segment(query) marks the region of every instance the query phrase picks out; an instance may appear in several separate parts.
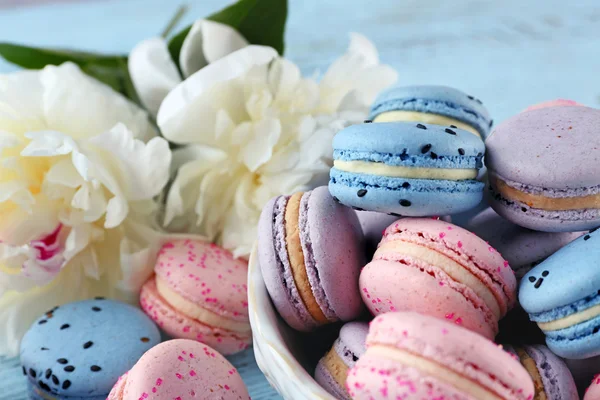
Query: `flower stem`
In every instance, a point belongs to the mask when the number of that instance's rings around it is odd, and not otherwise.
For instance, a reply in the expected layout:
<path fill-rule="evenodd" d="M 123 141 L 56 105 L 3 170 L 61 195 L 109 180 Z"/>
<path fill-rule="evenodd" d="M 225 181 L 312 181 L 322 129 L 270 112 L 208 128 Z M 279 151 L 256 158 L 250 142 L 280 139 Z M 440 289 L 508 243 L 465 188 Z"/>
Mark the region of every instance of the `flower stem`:
<path fill-rule="evenodd" d="M 184 16 L 189 10 L 188 4 L 182 4 L 177 10 L 176 12 L 170 20 L 165 28 L 161 34 L 161 38 L 162 37 L 166 39 Z"/>

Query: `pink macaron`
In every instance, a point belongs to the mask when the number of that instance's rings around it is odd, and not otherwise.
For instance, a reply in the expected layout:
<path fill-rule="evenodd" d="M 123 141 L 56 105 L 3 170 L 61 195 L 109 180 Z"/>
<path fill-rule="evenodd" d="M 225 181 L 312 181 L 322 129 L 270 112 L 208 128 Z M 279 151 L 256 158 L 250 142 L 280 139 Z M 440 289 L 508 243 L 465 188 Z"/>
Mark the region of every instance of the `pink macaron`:
<path fill-rule="evenodd" d="M 460 400 L 532 400 L 534 395 L 534 385 L 529 374 L 515 358 L 496 344 L 477 334 L 451 323 L 427 316 L 410 312 L 380 314 L 371 324 L 367 338 L 367 350 L 349 372 L 347 383 L 348 390 L 354 400 L 385 400 L 392 399 L 415 400 L 429 399 Z"/>
<path fill-rule="evenodd" d="M 213 244 L 198 240 L 177 240 L 163 245 L 156 262 L 155 275 L 142 288 L 140 302 L 143 309 L 166 333 L 175 338 L 194 339 L 212 346 L 223 354 L 228 355 L 246 349 L 250 344 L 252 339 L 249 321 L 247 295 L 247 262 L 233 257 L 231 253 Z"/>
<path fill-rule="evenodd" d="M 246 400 L 251 399 L 241 377 L 235 368 L 220 354 L 207 345 L 195 341 L 184 339 L 177 339 L 161 343 L 146 352 L 128 373 L 122 376 L 113 388 L 107 400 L 171 399 L 175 400 L 202 399 Z"/>
<path fill-rule="evenodd" d="M 455 323 L 491 339 L 498 333 L 498 322 L 516 302 L 516 280 L 512 269 L 497 251 L 480 238 L 462 228 L 441 220 L 424 218 L 404 218 L 394 223 L 387 228 L 372 261 L 364 267 L 360 275 L 359 284 L 363 300 L 374 315 L 392 311 L 415 311 Z"/>

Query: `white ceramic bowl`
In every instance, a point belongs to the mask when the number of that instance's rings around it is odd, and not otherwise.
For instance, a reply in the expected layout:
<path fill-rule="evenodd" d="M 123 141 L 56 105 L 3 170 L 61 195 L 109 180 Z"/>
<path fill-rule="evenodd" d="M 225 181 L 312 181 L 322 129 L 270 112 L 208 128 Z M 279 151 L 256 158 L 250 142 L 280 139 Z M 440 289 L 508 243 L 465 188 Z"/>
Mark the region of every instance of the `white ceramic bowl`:
<path fill-rule="evenodd" d="M 259 367 L 273 387 L 286 399 L 295 400 L 336 400 L 321 387 L 306 370 L 307 363 L 304 359 L 301 346 L 298 346 L 299 334 L 288 326 L 278 315 L 273 306 L 263 280 L 255 246 L 249 261 L 249 281 L 248 285 L 249 303 L 249 313 L 253 336 L 253 343 L 256 360 Z"/>

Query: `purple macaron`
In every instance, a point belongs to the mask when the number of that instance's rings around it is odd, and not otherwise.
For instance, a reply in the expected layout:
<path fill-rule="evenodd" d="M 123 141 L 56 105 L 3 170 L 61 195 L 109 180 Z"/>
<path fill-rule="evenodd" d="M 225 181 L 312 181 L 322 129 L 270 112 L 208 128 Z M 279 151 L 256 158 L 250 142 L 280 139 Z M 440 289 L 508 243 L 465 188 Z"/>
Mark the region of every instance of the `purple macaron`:
<path fill-rule="evenodd" d="M 519 359 L 522 364 L 531 376 L 535 386 L 536 395 L 534 398 L 541 398 L 539 394 L 544 393 L 547 400 L 578 400 L 579 398 L 576 385 L 572 375 L 564 361 L 549 350 L 546 346 L 540 345 L 526 345 L 521 347 L 506 346 L 505 349 Z"/>
<path fill-rule="evenodd" d="M 559 106 L 539 109 L 521 113 L 500 124 L 486 140 L 486 153 L 485 162 L 487 166 L 492 207 L 502 216 L 517 224 L 534 230 L 550 232 L 570 232 L 586 230 L 600 226 L 600 172 L 595 169 L 600 167 L 600 136 L 597 131 L 600 124 L 600 110 L 584 107 Z"/>
<path fill-rule="evenodd" d="M 354 366 L 356 362 L 366 350 L 366 339 L 368 332 L 368 323 L 364 322 L 351 322 L 344 325 L 341 330 L 338 338 L 334 343 L 330 351 L 321 358 L 317 365 L 315 372 L 315 379 L 321 386 L 338 399 L 345 399 L 350 400 L 351 398 L 347 392 L 345 383 L 346 381 L 348 370 Z"/>
<path fill-rule="evenodd" d="M 311 191 L 271 199 L 263 209 L 258 226 L 258 258 L 266 287 L 279 314 L 294 330 L 311 331 L 323 325 L 339 321 L 350 321 L 356 319 L 363 310 L 358 284 L 360 269 L 364 266 L 363 237 L 358 219 L 354 211 L 339 204 L 330 195 L 327 187 L 320 187 Z"/>

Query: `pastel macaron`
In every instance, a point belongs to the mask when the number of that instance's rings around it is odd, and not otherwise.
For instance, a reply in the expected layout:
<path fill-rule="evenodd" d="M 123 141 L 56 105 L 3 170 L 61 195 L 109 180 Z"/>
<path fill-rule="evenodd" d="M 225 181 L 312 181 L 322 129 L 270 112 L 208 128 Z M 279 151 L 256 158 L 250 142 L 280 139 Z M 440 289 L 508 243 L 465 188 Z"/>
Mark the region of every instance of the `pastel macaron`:
<path fill-rule="evenodd" d="M 531 320 L 536 322 L 546 336 L 546 343 L 553 352 L 561 357 L 574 359 L 589 358 L 600 354 L 600 271 L 598 267 L 600 260 L 600 235 L 594 229 L 556 252 L 526 274 L 520 282 L 519 301 L 523 308 L 528 313 Z"/>
<path fill-rule="evenodd" d="M 520 347 L 510 346 L 504 346 L 505 349 L 514 355 L 515 359 L 518 359 L 530 375 L 534 383 L 535 391 L 534 399 L 559 400 L 579 400 L 579 398 L 576 385 L 572 375 L 564 361 L 549 350 L 546 346 L 540 345 L 525 345 Z"/>
<path fill-rule="evenodd" d="M 509 265 L 496 250 L 480 238 L 464 229 L 441 220 L 418 218 L 406 218 L 398 221 L 388 227 L 372 261 L 362 269 L 359 283 L 362 297 L 369 310 L 375 315 L 393 311 L 415 311 L 460 325 L 492 340 L 498 332 L 498 321 L 514 306 L 516 299 L 516 279 Z"/>
<path fill-rule="evenodd" d="M 420 400 L 425 399 L 532 400 L 534 393 L 534 386 L 530 375 L 516 359 L 496 344 L 477 334 L 451 323 L 417 313 L 399 312 L 380 315 L 371 323 L 367 339 L 367 350 L 349 373 L 347 381 L 348 390 L 354 400 L 385 400 L 389 399 Z"/>
<path fill-rule="evenodd" d="M 585 394 L 583 398 L 583 400 L 600 400 L 600 374 L 597 374 L 592 381 L 590 386 L 586 389 Z"/>
<path fill-rule="evenodd" d="M 338 321 L 350 321 L 356 319 L 364 309 L 358 289 L 358 279 L 360 270 L 364 264 L 363 237 L 359 222 L 354 211 L 341 205 L 331 197 L 326 187 L 320 187 L 311 191 L 296 193 L 290 196 L 278 196 L 270 200 L 263 209 L 259 222 L 257 251 L 259 262 L 267 290 L 280 316 L 295 330 L 310 331 L 324 325 Z"/>
<path fill-rule="evenodd" d="M 481 202 L 485 185 L 476 179 L 485 149 L 483 141 L 476 135 L 452 126 L 443 126 L 421 123 L 387 122 L 383 123 L 368 123 L 352 125 L 337 133 L 333 140 L 334 162 L 330 174 L 329 189 L 332 195 L 345 205 L 358 210 L 374 211 L 399 216 L 436 216 L 460 213 L 475 207 Z"/>
<path fill-rule="evenodd" d="M 160 334 L 158 328 L 141 310 L 126 304 L 101 298 L 66 304 L 53 308 L 36 320 L 23 337 L 20 350 L 20 359 L 24 374 L 28 378 L 29 398 L 35 400 L 55 399 L 60 400 L 104 400 L 119 377 L 133 366 L 142 355 L 153 346 L 160 342 Z"/>
<path fill-rule="evenodd" d="M 318 363 L 315 372 L 315 378 L 318 383 L 330 393 L 338 399 L 351 399 L 346 389 L 346 381 L 349 369 L 353 367 L 366 349 L 366 338 L 369 327 L 368 323 L 364 322 L 351 322 L 346 324 L 341 328 L 339 336 L 334 343 L 332 347 Z"/>
<path fill-rule="evenodd" d="M 570 232 L 586 230 L 600 226 L 600 173 L 596 169 L 600 162 L 600 137 L 597 133 L 597 127 L 600 123 L 600 110 L 581 106 L 560 106 L 543 108 L 518 114 L 499 125 L 486 141 L 486 155 L 485 162 L 488 169 L 490 202 L 497 213 L 514 223 L 530 229 L 549 232 Z"/>
<path fill-rule="evenodd" d="M 413 86 L 396 86 L 383 91 L 376 99 L 372 105 L 369 118 L 375 122 L 388 122 L 393 121 L 416 122 L 446 126 L 452 125 L 482 137 L 486 137 L 493 123 L 487 110 L 480 100 L 461 91 L 450 87 L 431 85 L 417 85 Z"/>
<path fill-rule="evenodd" d="M 172 399 L 176 400 L 201 399 L 250 400 L 247 389 L 238 372 L 222 355 L 207 345 L 189 339 L 176 339 L 164 342 L 154 347 L 144 354 L 128 373 L 121 377 L 112 390 L 107 400 Z"/>
<path fill-rule="evenodd" d="M 240 259 L 235 259 L 230 252 L 214 244 L 202 240 L 180 239 L 164 244 L 156 261 L 155 274 L 141 289 L 140 302 L 143 309 L 161 328 L 165 332 L 172 337 L 198 340 L 209 345 L 225 355 L 236 353 L 247 348 L 252 340 L 248 311 L 247 292 L 247 261 Z"/>

